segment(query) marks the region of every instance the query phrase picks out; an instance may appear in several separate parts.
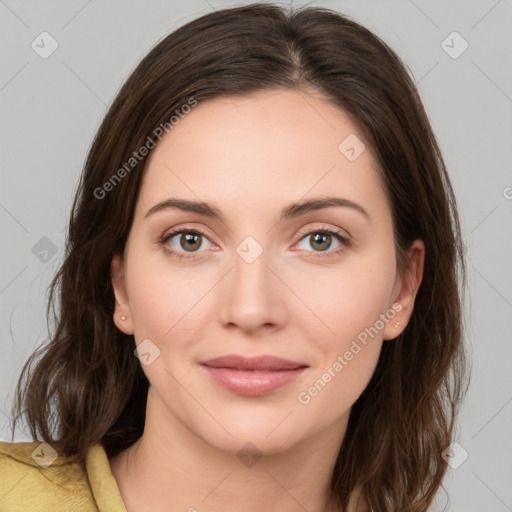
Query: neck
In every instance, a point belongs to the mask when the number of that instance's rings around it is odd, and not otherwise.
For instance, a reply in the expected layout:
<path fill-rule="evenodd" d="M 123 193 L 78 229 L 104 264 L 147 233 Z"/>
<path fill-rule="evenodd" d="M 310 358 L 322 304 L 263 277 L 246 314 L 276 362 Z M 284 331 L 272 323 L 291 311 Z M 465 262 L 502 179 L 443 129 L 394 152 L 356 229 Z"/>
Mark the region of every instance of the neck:
<path fill-rule="evenodd" d="M 136 443 L 111 460 L 111 468 L 128 512 L 147 510 L 154 512 L 177 510 L 192 512 L 218 512 L 232 509 L 235 503 L 240 510 L 248 512 L 259 512 L 263 510 L 270 512 L 334 512 L 335 508 L 329 504 L 329 485 L 337 454 L 345 433 L 346 420 L 343 425 L 336 424 L 329 430 L 302 440 L 286 451 L 261 452 L 247 440 L 240 440 L 241 450 L 224 450 L 207 443 L 172 415 L 166 416 L 166 422 L 153 413 L 155 409 L 149 393 L 144 434 Z"/>

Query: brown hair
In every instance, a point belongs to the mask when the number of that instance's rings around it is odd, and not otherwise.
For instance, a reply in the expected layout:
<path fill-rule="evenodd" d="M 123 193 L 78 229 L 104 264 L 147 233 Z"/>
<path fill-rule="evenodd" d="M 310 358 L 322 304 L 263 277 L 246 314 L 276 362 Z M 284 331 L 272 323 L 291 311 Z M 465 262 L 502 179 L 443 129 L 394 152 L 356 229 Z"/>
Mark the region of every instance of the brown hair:
<path fill-rule="evenodd" d="M 90 446 L 101 442 L 110 457 L 132 445 L 143 434 L 148 382 L 134 353 L 133 337 L 123 334 L 113 323 L 114 298 L 109 268 L 114 254 L 122 253 L 130 230 L 146 158 L 99 198 L 98 190 L 143 146 L 158 126 L 162 126 L 193 97 L 198 103 L 221 95 L 241 95 L 267 89 L 317 90 L 349 115 L 371 145 L 390 198 L 394 222 L 397 262 L 403 262 L 406 250 L 415 239 L 422 239 L 426 248 L 424 275 L 409 324 L 397 341 L 384 343 L 374 376 L 351 410 L 348 428 L 331 478 L 332 500 L 345 510 L 357 487 L 364 505 L 380 511 L 425 511 L 441 485 L 447 467 L 441 453 L 451 443 L 459 405 L 467 389 L 468 363 L 463 342 L 462 298 L 465 285 L 464 253 L 454 196 L 441 153 L 417 91 L 401 60 L 381 39 L 351 19 L 329 9 L 314 7 L 286 10 L 275 4 L 255 4 L 218 10 L 187 23 L 160 41 L 134 70 L 117 95 L 92 143 L 75 197 L 70 218 L 64 261 L 51 284 L 47 310 L 48 326 L 51 309 L 56 326 L 48 344 L 39 347 L 26 362 L 17 384 L 12 439 L 18 418 L 25 413 L 32 436 L 48 442 L 63 456 L 76 456 L 81 462 Z M 58 290 L 59 314 L 53 305 Z"/>

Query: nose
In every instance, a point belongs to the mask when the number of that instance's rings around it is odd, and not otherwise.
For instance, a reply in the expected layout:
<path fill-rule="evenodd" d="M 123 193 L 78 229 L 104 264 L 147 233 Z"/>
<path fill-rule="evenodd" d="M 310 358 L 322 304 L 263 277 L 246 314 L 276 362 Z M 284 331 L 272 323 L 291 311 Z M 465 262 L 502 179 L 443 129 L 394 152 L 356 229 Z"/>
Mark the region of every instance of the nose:
<path fill-rule="evenodd" d="M 246 333 L 253 333 L 263 330 L 278 330 L 286 324 L 289 309 L 285 303 L 290 298 L 286 296 L 286 289 L 276 277 L 275 272 L 265 251 L 250 263 L 236 253 L 233 259 L 233 268 L 223 280 L 222 285 L 219 290 L 220 302 L 218 313 L 219 320 L 224 327 L 233 328 L 238 328 Z"/>

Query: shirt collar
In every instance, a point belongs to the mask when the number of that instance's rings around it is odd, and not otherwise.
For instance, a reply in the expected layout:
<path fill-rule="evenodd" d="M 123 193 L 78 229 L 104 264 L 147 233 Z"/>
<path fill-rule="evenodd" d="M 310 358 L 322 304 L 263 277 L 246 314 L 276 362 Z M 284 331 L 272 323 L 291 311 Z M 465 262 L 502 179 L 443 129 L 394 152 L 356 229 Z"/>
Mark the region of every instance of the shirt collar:
<path fill-rule="evenodd" d="M 92 492 L 98 508 L 100 512 L 127 512 L 116 482 L 111 470 L 109 461 L 104 448 L 101 444 L 96 444 L 89 450 L 86 460 L 86 469 Z"/>

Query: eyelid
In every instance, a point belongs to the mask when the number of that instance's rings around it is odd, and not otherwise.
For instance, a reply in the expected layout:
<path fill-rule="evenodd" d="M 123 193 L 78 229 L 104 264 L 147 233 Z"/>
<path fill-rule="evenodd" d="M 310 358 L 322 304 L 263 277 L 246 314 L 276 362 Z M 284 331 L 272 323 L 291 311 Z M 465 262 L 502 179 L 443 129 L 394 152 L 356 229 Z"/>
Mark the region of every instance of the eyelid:
<path fill-rule="evenodd" d="M 306 227 L 299 230 L 298 235 L 301 239 L 305 236 L 315 233 L 318 231 L 327 231 L 332 232 L 338 235 L 343 238 L 348 240 L 351 236 L 347 231 L 342 229 L 335 226 L 331 226 L 326 224 L 318 223 L 317 225 Z"/>
<path fill-rule="evenodd" d="M 298 250 L 307 254 L 307 258 L 322 258 L 325 260 L 332 258 L 338 257 L 348 249 L 352 247 L 352 237 L 345 231 L 337 227 L 334 227 L 321 224 L 320 226 L 305 228 L 299 231 L 300 238 L 293 246 L 297 245 L 309 236 L 318 233 L 322 233 L 335 238 L 339 242 L 340 246 L 334 249 L 330 249 L 325 251 L 318 251 Z"/>
<path fill-rule="evenodd" d="M 196 227 L 190 224 L 186 224 L 184 225 L 179 225 L 176 227 L 170 228 L 165 231 L 160 240 L 167 239 L 174 235 L 185 232 L 194 232 L 201 235 L 206 238 L 214 245 L 218 245 L 211 241 L 211 237 L 204 228 Z"/>

